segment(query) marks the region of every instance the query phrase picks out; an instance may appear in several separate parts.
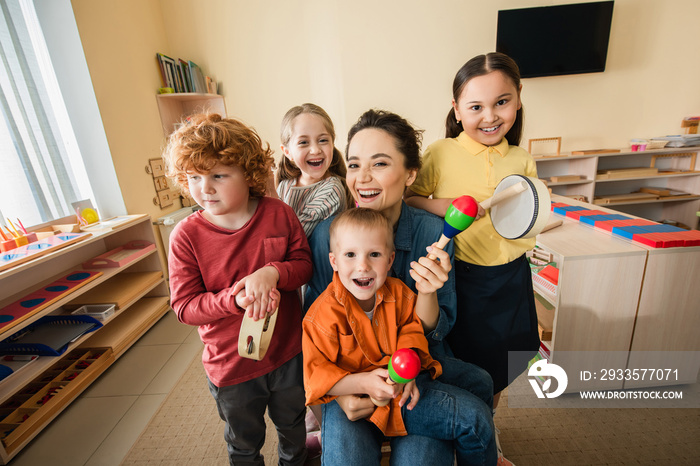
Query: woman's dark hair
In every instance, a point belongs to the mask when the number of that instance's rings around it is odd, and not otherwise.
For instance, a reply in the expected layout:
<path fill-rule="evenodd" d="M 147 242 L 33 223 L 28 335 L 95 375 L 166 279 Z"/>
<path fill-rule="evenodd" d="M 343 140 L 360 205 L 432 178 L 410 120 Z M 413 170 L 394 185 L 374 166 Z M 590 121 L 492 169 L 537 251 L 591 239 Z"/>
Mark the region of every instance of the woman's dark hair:
<path fill-rule="evenodd" d="M 517 64 L 507 55 L 497 52 L 493 52 L 485 55 L 480 55 L 471 59 L 458 70 L 453 82 L 453 99 L 457 102 L 461 94 L 464 87 L 472 78 L 484 75 L 494 71 L 500 71 L 508 78 L 512 81 L 518 91 L 520 88 L 520 73 Z M 510 145 L 519 145 L 522 136 L 523 126 L 523 108 L 521 104 L 521 108 L 517 112 L 515 122 L 505 137 Z M 451 108 L 446 119 L 446 138 L 456 138 L 463 130 L 462 126 L 457 122 L 454 109 L 455 108 Z"/>
<path fill-rule="evenodd" d="M 421 166 L 421 159 L 420 152 L 423 130 L 417 130 L 404 118 L 394 113 L 382 110 L 370 109 L 360 116 L 358 120 L 350 129 L 347 137 L 346 160 L 348 156 L 348 148 L 353 138 L 359 131 L 370 128 L 376 128 L 384 131 L 394 138 L 396 149 L 404 155 L 404 165 L 406 169 L 414 169 L 419 170 Z"/>

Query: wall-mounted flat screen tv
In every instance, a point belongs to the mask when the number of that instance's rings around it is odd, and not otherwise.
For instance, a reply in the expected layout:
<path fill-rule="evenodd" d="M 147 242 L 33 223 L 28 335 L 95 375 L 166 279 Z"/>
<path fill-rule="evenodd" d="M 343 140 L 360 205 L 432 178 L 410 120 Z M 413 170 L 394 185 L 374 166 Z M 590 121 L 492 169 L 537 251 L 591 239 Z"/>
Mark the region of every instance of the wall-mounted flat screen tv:
<path fill-rule="evenodd" d="M 598 2 L 504 10 L 498 11 L 497 38 L 496 50 L 510 56 L 518 64 L 522 78 L 601 72 L 605 70 L 614 1 Z"/>

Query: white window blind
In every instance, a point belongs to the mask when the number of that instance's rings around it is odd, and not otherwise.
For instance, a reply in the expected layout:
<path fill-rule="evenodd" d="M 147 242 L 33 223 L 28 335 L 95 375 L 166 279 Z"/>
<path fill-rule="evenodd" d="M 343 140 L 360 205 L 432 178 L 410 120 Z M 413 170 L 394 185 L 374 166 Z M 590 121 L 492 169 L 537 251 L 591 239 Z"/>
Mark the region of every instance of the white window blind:
<path fill-rule="evenodd" d="M 4 175 L 0 184 L 0 214 L 13 221 L 19 217 L 26 226 L 36 224 L 73 214 L 71 202 L 93 197 L 82 160 L 39 25 L 33 3 L 28 0 L 0 0 L 0 115 L 0 172 Z"/>

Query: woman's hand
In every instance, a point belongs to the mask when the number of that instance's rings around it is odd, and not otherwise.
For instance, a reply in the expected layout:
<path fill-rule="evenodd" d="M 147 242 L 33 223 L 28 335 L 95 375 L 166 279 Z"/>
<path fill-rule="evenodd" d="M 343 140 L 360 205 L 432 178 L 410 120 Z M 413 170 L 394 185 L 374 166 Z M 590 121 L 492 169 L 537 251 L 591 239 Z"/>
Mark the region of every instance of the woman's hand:
<path fill-rule="evenodd" d="M 406 406 L 408 410 L 412 410 L 415 406 L 420 398 L 420 394 L 414 379 L 406 384 L 405 384 L 401 398 L 399 402 L 399 406 L 403 407 L 410 397 L 410 403 Z"/>
<path fill-rule="evenodd" d="M 426 248 L 427 252 L 435 256 L 435 260 L 428 259 L 427 256 L 422 257 L 416 262 L 411 262 L 411 269 L 409 273 L 416 283 L 416 290 L 420 293 L 428 294 L 433 293 L 440 289 L 448 279 L 448 275 L 452 267 L 451 261 L 448 253 L 437 247 L 437 243 L 434 243 Z"/>

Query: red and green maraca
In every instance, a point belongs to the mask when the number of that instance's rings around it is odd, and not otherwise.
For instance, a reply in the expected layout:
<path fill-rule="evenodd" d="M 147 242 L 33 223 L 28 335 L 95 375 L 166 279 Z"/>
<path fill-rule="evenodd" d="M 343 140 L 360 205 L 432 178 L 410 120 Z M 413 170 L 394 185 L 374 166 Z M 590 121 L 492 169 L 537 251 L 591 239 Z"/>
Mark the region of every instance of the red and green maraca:
<path fill-rule="evenodd" d="M 452 238 L 469 227 L 476 218 L 480 206 L 485 210 L 498 203 L 521 193 L 527 189 L 527 184 L 523 181 L 511 186 L 483 201 L 479 203 L 472 197 L 467 195 L 463 195 L 453 200 L 445 215 L 443 227 L 443 232 L 437 243 L 438 248 L 443 249 Z M 427 258 L 433 260 L 437 257 L 430 253 Z"/>
<path fill-rule="evenodd" d="M 443 232 L 437 243 L 438 248 L 443 249 L 452 238 L 463 231 L 471 225 L 477 215 L 479 205 L 473 197 L 467 195 L 463 195 L 453 200 L 451 204 L 448 208 L 444 219 Z M 430 254 L 427 258 L 434 260 L 436 256 Z"/>
<path fill-rule="evenodd" d="M 416 352 L 409 348 L 402 348 L 394 352 L 388 364 L 389 377 L 386 382 L 389 384 L 396 384 L 394 383 L 405 384 L 411 382 L 419 373 L 421 369 L 421 363 L 420 358 Z M 388 404 L 390 400 L 377 400 L 371 398 L 372 402 L 378 406 L 384 406 Z"/>

